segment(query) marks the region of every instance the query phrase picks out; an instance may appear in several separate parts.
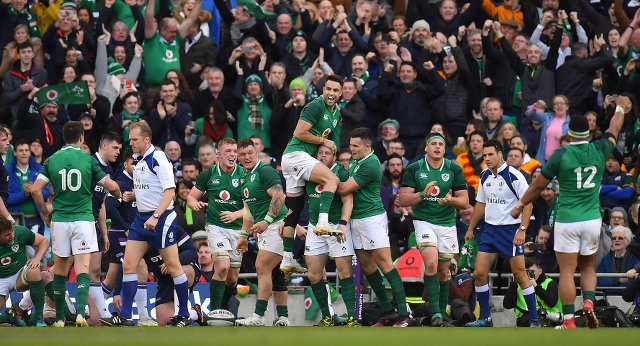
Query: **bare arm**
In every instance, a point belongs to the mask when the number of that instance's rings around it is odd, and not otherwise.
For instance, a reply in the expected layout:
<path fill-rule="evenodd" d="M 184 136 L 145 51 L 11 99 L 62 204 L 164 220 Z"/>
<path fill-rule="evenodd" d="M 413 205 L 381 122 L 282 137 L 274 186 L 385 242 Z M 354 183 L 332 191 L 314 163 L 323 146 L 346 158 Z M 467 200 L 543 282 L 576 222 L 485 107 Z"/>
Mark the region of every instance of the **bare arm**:
<path fill-rule="evenodd" d="M 620 95 L 616 100 L 616 109 L 614 115 L 611 120 L 608 128 L 606 132 L 610 133 L 614 137 L 609 139 L 615 146 L 616 140 L 622 128 L 624 121 L 625 114 L 631 111 L 632 107 L 632 102 L 628 97 Z"/>
<path fill-rule="evenodd" d="M 146 8 L 145 12 L 144 29 L 144 35 L 145 39 L 149 39 L 153 37 L 157 30 L 157 23 L 154 17 L 155 7 L 155 1 L 149 1 Z"/>
<path fill-rule="evenodd" d="M 204 193 L 198 189 L 194 186 L 190 191 L 188 196 L 187 197 L 187 206 L 193 210 L 198 211 L 202 208 L 203 208 L 207 207 L 207 203 L 200 201 Z"/>
<path fill-rule="evenodd" d="M 321 145 L 326 145 L 325 143 L 329 140 L 320 136 L 313 135 L 310 131 L 312 124 L 304 120 L 299 120 L 294 131 L 293 136 L 294 137 L 303 142 L 312 144 Z"/>
<path fill-rule="evenodd" d="M 46 187 L 47 183 L 45 180 L 37 178 L 32 186 L 31 195 L 37 208 L 39 209 L 42 214 L 45 221 L 48 219 L 49 213 L 46 206 L 42 192 L 42 189 Z"/>
<path fill-rule="evenodd" d="M 457 209 L 461 209 L 466 207 L 469 203 L 468 192 L 465 188 L 464 190 L 458 190 L 454 192 L 452 196 L 447 199 L 445 196 L 445 198 L 448 204 Z"/>
<path fill-rule="evenodd" d="M 201 8 L 202 2 L 201 0 L 197 0 L 195 6 L 187 18 L 179 25 L 178 29 L 181 38 L 185 38 L 188 36 L 188 32 L 191 27 L 191 26 L 195 24 L 199 14 Z"/>
<path fill-rule="evenodd" d="M 268 195 L 272 198 L 269 207 L 269 213 L 275 216 L 278 215 L 285 201 L 285 195 L 282 187 L 280 184 L 276 184 L 267 190 Z"/>
<path fill-rule="evenodd" d="M 98 183 L 100 185 L 106 188 L 112 196 L 113 196 L 117 199 L 121 199 L 122 195 L 118 184 L 108 176 L 107 175 L 103 181 Z"/>
<path fill-rule="evenodd" d="M 398 202 L 401 207 L 410 207 L 414 206 L 419 203 L 423 200 L 419 195 L 414 188 L 410 187 L 401 187 L 399 193 L 399 198 Z"/>
<path fill-rule="evenodd" d="M 468 228 L 467 233 L 469 233 L 469 231 L 473 232 L 473 231 L 477 226 L 480 220 L 483 218 L 485 211 L 486 204 L 481 202 L 476 202 L 474 209 Z"/>
<path fill-rule="evenodd" d="M 520 200 L 520 202 L 526 206 L 533 202 L 540 194 L 546 187 L 549 183 L 550 180 L 546 178 L 540 173 L 534 180 Z M 524 213 L 523 215 L 523 221 L 524 219 Z M 525 212 L 527 211 L 522 211 Z"/>
<path fill-rule="evenodd" d="M 353 206 L 353 195 L 351 194 L 346 194 L 348 195 L 341 196 L 341 199 L 343 204 L 341 212 L 341 220 L 349 221 L 351 217 Z"/>
<path fill-rule="evenodd" d="M 106 240 L 105 245 L 105 251 L 108 251 L 108 229 L 106 223 L 107 215 L 106 217 L 105 197 L 102 202 L 98 217 L 98 227 L 104 239 Z"/>
<path fill-rule="evenodd" d="M 338 193 L 342 196 L 350 194 L 358 190 L 360 187 L 353 177 L 351 177 L 345 182 L 341 182 L 338 187 L 337 192 Z"/>
<path fill-rule="evenodd" d="M 33 260 L 37 262 L 41 262 L 44 256 L 49 249 L 49 243 L 48 239 L 43 236 L 39 234 L 35 234 L 36 237 L 34 242 L 32 245 L 32 247 L 36 248 L 36 253 L 32 259 Z"/>

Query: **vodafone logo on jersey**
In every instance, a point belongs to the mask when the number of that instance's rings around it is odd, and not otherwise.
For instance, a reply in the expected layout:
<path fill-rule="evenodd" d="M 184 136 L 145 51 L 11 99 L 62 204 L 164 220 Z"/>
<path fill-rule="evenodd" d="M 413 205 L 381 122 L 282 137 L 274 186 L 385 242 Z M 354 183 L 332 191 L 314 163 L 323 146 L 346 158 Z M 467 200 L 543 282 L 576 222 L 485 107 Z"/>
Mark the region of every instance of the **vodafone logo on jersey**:
<path fill-rule="evenodd" d="M 331 129 L 327 128 L 323 131 L 322 136 L 322 137 L 326 138 L 331 133 Z"/>
<path fill-rule="evenodd" d="M 248 188 L 245 187 L 243 190 L 243 194 L 245 198 L 248 198 L 249 196 L 249 192 Z"/>
<path fill-rule="evenodd" d="M 321 193 L 323 191 L 324 187 L 322 185 L 318 185 L 315 187 L 315 191 L 318 193 Z"/>
<path fill-rule="evenodd" d="M 222 190 L 219 194 L 219 198 L 226 201 L 230 199 L 230 193 L 226 190 Z"/>
<path fill-rule="evenodd" d="M 167 50 L 166 49 L 165 54 L 168 59 L 172 59 L 173 57 L 173 52 L 171 50 Z"/>
<path fill-rule="evenodd" d="M 440 193 L 440 189 L 437 185 L 435 186 L 431 189 L 430 196 L 438 196 Z"/>
<path fill-rule="evenodd" d="M 5 257 L 1 259 L 0 262 L 1 265 L 5 266 L 9 265 L 12 261 L 11 257 Z"/>

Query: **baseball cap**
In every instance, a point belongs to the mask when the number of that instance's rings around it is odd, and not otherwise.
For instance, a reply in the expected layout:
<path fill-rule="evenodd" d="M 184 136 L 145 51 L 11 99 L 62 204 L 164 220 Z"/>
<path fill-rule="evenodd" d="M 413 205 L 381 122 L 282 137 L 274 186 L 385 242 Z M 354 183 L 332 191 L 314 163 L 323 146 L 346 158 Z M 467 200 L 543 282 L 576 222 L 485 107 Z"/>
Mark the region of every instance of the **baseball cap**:
<path fill-rule="evenodd" d="M 195 232 L 191 235 L 191 238 L 192 240 L 207 239 L 207 233 L 203 230 L 199 230 Z"/>

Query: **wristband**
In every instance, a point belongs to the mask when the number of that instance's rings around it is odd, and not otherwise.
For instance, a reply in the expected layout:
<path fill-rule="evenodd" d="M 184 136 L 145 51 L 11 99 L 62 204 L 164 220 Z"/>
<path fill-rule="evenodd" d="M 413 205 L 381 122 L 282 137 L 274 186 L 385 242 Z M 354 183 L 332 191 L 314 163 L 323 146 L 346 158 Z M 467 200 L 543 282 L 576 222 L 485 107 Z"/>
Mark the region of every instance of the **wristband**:
<path fill-rule="evenodd" d="M 272 223 L 275 217 L 273 214 L 269 213 L 264 217 L 263 221 L 267 223 L 269 226 Z"/>
<path fill-rule="evenodd" d="M 240 232 L 240 237 L 244 238 L 248 238 L 248 233 L 246 231 L 242 230 Z"/>
<path fill-rule="evenodd" d="M 349 223 L 345 220 L 340 220 L 339 223 L 339 225 L 347 226 L 347 223 Z"/>
<path fill-rule="evenodd" d="M 523 209 L 525 206 L 522 202 L 518 201 L 516 205 L 516 208 L 519 209 Z"/>
<path fill-rule="evenodd" d="M 625 112 L 624 107 L 618 105 L 617 107 L 616 105 L 615 113 L 621 112 L 619 113 L 625 114 Z"/>
<path fill-rule="evenodd" d="M 418 193 L 418 194 L 420 198 L 420 199 L 424 199 L 425 197 L 424 192 L 422 191 Z"/>

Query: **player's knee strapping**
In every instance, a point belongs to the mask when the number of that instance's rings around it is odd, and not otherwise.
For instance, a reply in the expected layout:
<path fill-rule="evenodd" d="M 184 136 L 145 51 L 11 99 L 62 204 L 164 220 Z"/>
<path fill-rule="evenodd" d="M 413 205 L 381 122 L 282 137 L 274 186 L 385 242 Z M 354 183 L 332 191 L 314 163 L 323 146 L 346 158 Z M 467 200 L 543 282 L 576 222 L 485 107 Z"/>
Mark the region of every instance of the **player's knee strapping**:
<path fill-rule="evenodd" d="M 430 242 L 421 242 L 417 244 L 417 247 L 420 252 L 421 252 L 426 249 L 430 247 L 436 247 L 437 245 L 436 243 Z"/>
<path fill-rule="evenodd" d="M 303 211 L 305 205 L 305 199 L 304 195 L 300 195 L 302 196 L 297 196 L 293 197 L 287 196 L 285 200 L 285 204 L 291 212 L 285 217 L 284 222 L 284 226 L 287 227 L 295 228 Z"/>
<path fill-rule="evenodd" d="M 287 286 L 286 281 L 284 277 L 284 273 L 280 270 L 279 266 L 277 266 L 273 269 L 272 274 L 272 291 L 276 292 L 280 292 L 287 291 Z"/>

